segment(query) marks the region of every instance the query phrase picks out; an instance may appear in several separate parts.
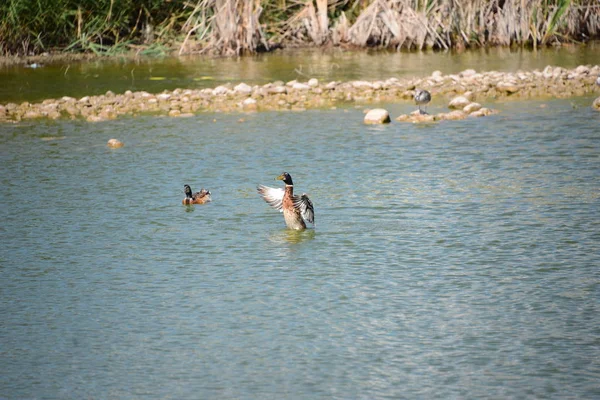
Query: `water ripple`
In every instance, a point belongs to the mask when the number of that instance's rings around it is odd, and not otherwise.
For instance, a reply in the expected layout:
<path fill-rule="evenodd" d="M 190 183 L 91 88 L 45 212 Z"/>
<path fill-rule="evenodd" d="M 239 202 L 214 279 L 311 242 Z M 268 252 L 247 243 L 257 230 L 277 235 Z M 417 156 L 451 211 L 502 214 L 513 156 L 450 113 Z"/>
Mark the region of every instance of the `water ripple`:
<path fill-rule="evenodd" d="M 183 120 L 160 118 L 125 119 L 96 125 L 64 121 L 0 128 L 1 185 L 4 189 L 0 201 L 1 357 L 0 398 L 142 397 L 153 398 L 381 398 L 598 397 L 599 347 L 598 205 L 600 165 L 596 115 L 588 108 L 573 109 L 568 101 L 553 101 L 544 109 L 528 104 L 506 104 L 499 116 L 423 127 L 392 124 L 375 128 L 363 126 L 361 110 L 312 111 L 301 113 L 262 113 L 239 123 L 236 115 L 200 116 Z M 286 230 L 282 215 L 265 204 L 254 191 L 257 184 L 281 185 L 272 179 L 284 170 L 292 173 L 298 191 L 309 193 L 316 210 L 317 227 L 300 233 Z M 183 183 L 212 190 L 214 202 L 200 206 L 181 206 Z M 103 144 L 117 132 L 126 146 L 112 151 Z"/>

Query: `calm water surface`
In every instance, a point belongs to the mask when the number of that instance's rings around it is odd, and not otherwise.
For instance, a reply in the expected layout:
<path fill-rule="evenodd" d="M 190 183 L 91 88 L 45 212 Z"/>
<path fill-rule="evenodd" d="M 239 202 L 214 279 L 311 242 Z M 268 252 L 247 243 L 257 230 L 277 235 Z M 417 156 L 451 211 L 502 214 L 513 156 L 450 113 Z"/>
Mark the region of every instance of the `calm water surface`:
<path fill-rule="evenodd" d="M 154 93 L 177 88 L 212 88 L 226 83 L 243 81 L 249 84 L 263 84 L 277 80 L 288 81 L 294 79 L 306 81 L 310 78 L 316 78 L 328 82 L 334 80 L 379 80 L 394 77 L 420 77 L 429 75 L 437 69 L 446 74 L 457 73 L 469 68 L 474 68 L 480 71 L 508 71 L 542 69 L 548 65 L 572 68 L 580 65 L 600 63 L 600 42 L 591 42 L 587 46 L 547 48 L 533 52 L 528 50 L 499 48 L 477 50 L 460 53 L 448 52 L 351 52 L 339 50 L 323 51 L 302 50 L 275 52 L 252 57 L 226 58 L 185 57 L 177 58 L 141 58 L 136 60 L 113 58 L 91 62 L 49 63 L 42 68 L 34 69 L 26 68 L 22 65 L 0 66 L 0 104 L 27 101 L 33 102 L 48 98 L 59 98 L 66 95 L 79 98 L 88 95 L 104 94 L 109 90 L 120 94 L 128 90 L 144 90 Z"/>
<path fill-rule="evenodd" d="M 203 114 L 189 119 L 147 117 L 94 124 L 66 121 L 0 126 L 0 365 L 0 399 L 148 398 L 152 399 L 451 398 L 600 398 L 600 135 L 600 113 L 591 110 L 589 98 L 556 101 L 497 104 L 502 112 L 496 116 L 430 125 L 393 124 L 375 127 L 362 125 L 362 109 L 261 113 L 242 115 Z M 267 206 L 254 191 L 257 184 L 282 185 L 272 179 L 284 170 L 292 174 L 298 191 L 308 193 L 316 206 L 316 228 L 300 233 L 285 230 L 282 215 Z M 181 205 L 185 183 L 213 191 L 213 204 L 188 207 Z M 125 141 L 126 147 L 111 151 L 105 144 L 113 136 Z M 409 104 L 388 105 L 394 116 L 414 108 Z"/>

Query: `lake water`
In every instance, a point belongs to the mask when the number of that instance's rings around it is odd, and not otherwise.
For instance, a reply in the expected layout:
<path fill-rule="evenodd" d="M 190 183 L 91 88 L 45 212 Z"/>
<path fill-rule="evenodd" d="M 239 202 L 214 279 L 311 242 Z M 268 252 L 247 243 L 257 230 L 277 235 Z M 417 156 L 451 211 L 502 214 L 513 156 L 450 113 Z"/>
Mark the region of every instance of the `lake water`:
<path fill-rule="evenodd" d="M 201 399 L 552 398 L 600 398 L 600 355 L 600 114 L 589 107 L 593 97 L 493 104 L 502 113 L 490 117 L 425 125 L 394 123 L 383 126 L 364 126 L 361 108 L 244 114 L 203 114 L 183 120 L 160 117 L 125 118 L 93 125 L 79 120 L 0 125 L 0 365 L 0 399 L 75 399 L 92 398 Z M 292 175 L 298 193 L 307 192 L 315 205 L 316 228 L 299 233 L 286 230 L 282 215 L 261 200 L 254 189 L 259 184 L 282 187 L 274 178 L 285 170 Z M 183 184 L 211 189 L 214 202 L 201 206 L 181 206 Z M 394 117 L 415 108 L 408 103 L 386 105 Z M 123 140 L 125 147 L 111 151 L 105 144 L 112 136 Z"/>
<path fill-rule="evenodd" d="M 473 68 L 479 71 L 509 71 L 542 69 L 549 65 L 570 68 L 588 64 L 600 64 L 600 42 L 592 42 L 584 46 L 545 48 L 534 52 L 521 49 L 494 48 L 469 51 L 460 53 L 450 52 L 351 52 L 339 50 L 320 51 L 306 50 L 284 51 L 239 58 L 201 58 L 197 57 L 122 59 L 116 57 L 90 62 L 48 63 L 44 67 L 35 69 L 25 68 L 21 65 L 0 65 L 0 104 L 25 101 L 36 102 L 48 98 L 59 98 L 66 95 L 78 98 L 89 95 L 103 94 L 110 90 L 117 94 L 127 91 L 145 90 L 152 93 L 179 88 L 212 88 L 226 83 L 243 81 L 249 84 L 263 84 L 277 80 L 289 81 L 295 79 L 306 82 L 309 78 L 317 78 L 325 82 L 336 80 L 383 80 L 393 77 L 424 77 L 437 70 L 450 74 Z"/>

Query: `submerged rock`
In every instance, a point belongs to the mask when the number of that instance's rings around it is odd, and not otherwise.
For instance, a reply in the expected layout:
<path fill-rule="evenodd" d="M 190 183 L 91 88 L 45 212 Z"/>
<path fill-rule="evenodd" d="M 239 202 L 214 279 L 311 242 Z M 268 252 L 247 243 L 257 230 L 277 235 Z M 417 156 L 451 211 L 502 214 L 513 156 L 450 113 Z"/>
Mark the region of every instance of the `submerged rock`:
<path fill-rule="evenodd" d="M 491 115 L 496 113 L 497 112 L 488 108 L 482 108 L 478 110 L 470 113 L 469 116 L 472 117 L 481 117 Z"/>
<path fill-rule="evenodd" d="M 439 120 L 460 120 L 465 119 L 468 115 L 468 114 L 461 110 L 456 110 L 446 113 L 439 114 L 438 117 Z"/>
<path fill-rule="evenodd" d="M 117 139 L 113 138 L 110 138 L 107 143 L 108 147 L 113 148 L 119 148 L 124 146 L 124 143 Z"/>
<path fill-rule="evenodd" d="M 441 113 L 433 115 L 425 114 L 420 113 L 418 110 L 408 114 L 401 115 L 395 119 L 398 121 L 414 123 L 433 122 L 447 120 L 462 120 L 468 117 L 482 117 L 497 113 L 495 111 L 481 106 L 481 104 L 472 102 L 470 103 L 461 110 L 457 109 L 446 113 Z"/>
<path fill-rule="evenodd" d="M 405 122 L 418 123 L 429 122 L 433 122 L 436 120 L 434 115 L 419 112 L 419 110 L 417 110 L 409 114 L 400 115 L 400 116 L 395 119 L 398 121 Z"/>

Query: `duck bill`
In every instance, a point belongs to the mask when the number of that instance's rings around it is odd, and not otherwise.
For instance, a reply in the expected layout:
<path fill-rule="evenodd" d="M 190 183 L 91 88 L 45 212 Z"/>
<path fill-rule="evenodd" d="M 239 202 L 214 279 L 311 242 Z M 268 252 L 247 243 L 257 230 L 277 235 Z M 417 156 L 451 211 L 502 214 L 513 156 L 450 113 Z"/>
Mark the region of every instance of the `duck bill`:
<path fill-rule="evenodd" d="M 285 179 L 283 174 L 278 176 L 274 179 L 277 180 L 283 180 Z"/>

